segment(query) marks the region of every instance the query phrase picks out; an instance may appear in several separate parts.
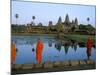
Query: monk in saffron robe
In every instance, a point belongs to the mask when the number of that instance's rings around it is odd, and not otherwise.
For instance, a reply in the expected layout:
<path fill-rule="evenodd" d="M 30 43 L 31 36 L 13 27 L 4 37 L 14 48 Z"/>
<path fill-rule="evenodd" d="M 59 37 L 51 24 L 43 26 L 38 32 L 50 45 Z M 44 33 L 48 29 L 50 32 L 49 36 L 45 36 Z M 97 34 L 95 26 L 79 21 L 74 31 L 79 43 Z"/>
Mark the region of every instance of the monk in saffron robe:
<path fill-rule="evenodd" d="M 13 42 L 11 46 L 11 62 L 13 65 L 16 57 L 16 44 Z"/>
<path fill-rule="evenodd" d="M 38 43 L 37 41 L 36 53 L 36 59 L 38 63 L 42 63 L 42 55 L 43 47 L 43 43 L 41 39 L 39 37 Z"/>
<path fill-rule="evenodd" d="M 90 36 L 88 37 L 87 46 L 87 52 L 88 60 L 91 55 L 91 51 L 92 45 L 92 40 Z"/>

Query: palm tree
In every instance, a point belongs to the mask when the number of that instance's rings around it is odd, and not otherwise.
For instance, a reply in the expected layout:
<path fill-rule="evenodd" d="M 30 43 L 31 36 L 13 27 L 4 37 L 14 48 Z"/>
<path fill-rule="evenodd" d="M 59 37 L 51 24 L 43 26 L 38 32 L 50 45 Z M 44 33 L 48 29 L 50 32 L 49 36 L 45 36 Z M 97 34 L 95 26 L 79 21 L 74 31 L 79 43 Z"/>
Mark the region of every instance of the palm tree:
<path fill-rule="evenodd" d="M 33 21 L 33 25 L 34 23 L 35 16 L 32 16 Z"/>
<path fill-rule="evenodd" d="M 15 14 L 16 22 L 16 26 L 17 24 L 17 20 L 19 17 L 19 15 L 17 14 Z"/>
<path fill-rule="evenodd" d="M 88 22 L 90 21 L 90 20 L 89 16 L 87 19 Z M 88 23 L 88 24 L 89 24 L 89 23 Z"/>

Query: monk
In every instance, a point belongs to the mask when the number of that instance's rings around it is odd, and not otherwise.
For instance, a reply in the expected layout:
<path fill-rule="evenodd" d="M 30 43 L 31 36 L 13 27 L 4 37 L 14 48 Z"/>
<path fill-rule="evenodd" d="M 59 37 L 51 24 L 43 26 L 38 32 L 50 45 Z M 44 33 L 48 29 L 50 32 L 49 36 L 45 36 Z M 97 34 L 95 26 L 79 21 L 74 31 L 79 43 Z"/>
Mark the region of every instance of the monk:
<path fill-rule="evenodd" d="M 43 43 L 41 39 L 39 38 L 37 43 L 36 52 L 36 59 L 38 63 L 42 63 L 42 55 L 43 47 Z"/>
<path fill-rule="evenodd" d="M 91 55 L 91 51 L 92 45 L 92 40 L 90 36 L 88 37 L 87 46 L 87 52 L 88 60 Z"/>
<path fill-rule="evenodd" d="M 16 57 L 16 44 L 13 42 L 11 46 L 11 62 L 13 65 Z"/>

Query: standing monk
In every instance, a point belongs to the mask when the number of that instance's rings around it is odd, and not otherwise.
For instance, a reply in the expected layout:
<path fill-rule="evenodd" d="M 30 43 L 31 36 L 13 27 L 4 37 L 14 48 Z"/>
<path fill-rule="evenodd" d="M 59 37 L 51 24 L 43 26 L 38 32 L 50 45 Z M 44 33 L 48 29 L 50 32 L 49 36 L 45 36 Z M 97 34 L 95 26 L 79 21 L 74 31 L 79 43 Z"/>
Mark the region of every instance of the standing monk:
<path fill-rule="evenodd" d="M 92 45 L 92 40 L 90 36 L 88 37 L 87 46 L 87 52 L 88 60 L 91 55 L 91 51 Z"/>
<path fill-rule="evenodd" d="M 13 41 L 12 43 L 11 48 L 11 62 L 13 65 L 15 60 L 16 54 L 16 45 Z"/>
<path fill-rule="evenodd" d="M 43 43 L 41 39 L 39 38 L 37 43 L 36 52 L 36 59 L 38 63 L 42 63 L 42 55 L 43 47 Z"/>

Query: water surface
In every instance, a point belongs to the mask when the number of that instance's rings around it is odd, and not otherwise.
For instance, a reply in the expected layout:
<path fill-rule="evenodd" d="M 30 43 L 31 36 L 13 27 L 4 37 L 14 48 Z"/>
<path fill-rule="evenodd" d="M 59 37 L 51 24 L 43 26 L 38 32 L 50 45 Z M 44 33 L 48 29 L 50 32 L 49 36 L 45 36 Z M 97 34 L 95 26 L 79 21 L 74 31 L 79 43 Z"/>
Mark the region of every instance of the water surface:
<path fill-rule="evenodd" d="M 36 60 L 36 46 L 38 38 L 40 37 L 43 42 L 44 46 L 42 55 L 42 59 L 43 63 L 49 61 L 53 61 L 51 62 L 58 61 L 73 60 L 86 60 L 87 58 L 86 49 L 88 48 L 84 47 L 80 47 L 78 43 L 76 42 L 73 43 L 73 42 L 68 43 L 64 44 L 63 44 L 61 40 L 57 39 L 55 36 L 43 35 L 41 36 L 35 35 L 31 36 L 12 36 L 12 40 L 16 43 L 16 46 L 18 50 L 15 61 L 14 63 L 17 64 L 26 64 L 33 63 L 37 63 Z M 92 50 L 90 58 L 92 60 L 96 60 L 96 53 L 95 48 L 92 48 Z M 31 50 L 34 48 L 34 51 Z"/>

